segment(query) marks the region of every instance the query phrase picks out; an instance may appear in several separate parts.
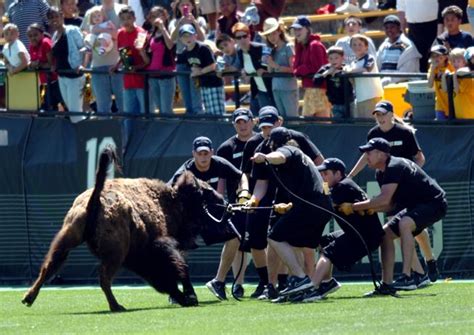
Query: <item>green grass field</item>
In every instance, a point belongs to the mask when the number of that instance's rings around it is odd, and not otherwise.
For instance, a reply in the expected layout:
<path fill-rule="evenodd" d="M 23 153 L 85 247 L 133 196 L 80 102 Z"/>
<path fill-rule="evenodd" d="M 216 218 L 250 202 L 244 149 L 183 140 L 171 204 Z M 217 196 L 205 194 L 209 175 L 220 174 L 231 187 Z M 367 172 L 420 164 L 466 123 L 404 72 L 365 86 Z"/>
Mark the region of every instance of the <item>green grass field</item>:
<path fill-rule="evenodd" d="M 218 302 L 205 288 L 199 287 L 197 291 L 200 301 L 200 307 L 184 308 L 168 304 L 167 297 L 148 288 L 116 288 L 114 292 L 119 302 L 127 308 L 127 313 L 110 313 L 104 296 L 98 288 L 58 289 L 43 289 L 32 308 L 27 308 L 20 303 L 24 290 L 0 290 L 0 334 L 16 334 L 91 333 L 110 334 L 125 333 L 196 334 L 345 334 L 474 334 L 474 282 L 451 282 L 438 283 L 426 289 L 401 293 L 401 298 L 384 297 L 376 298 L 361 298 L 362 294 L 372 289 L 370 284 L 346 284 L 337 292 L 324 301 L 304 304 L 274 304 L 267 302 L 246 300 L 239 302 L 232 298 L 225 302 Z M 246 294 L 251 293 L 253 287 L 246 287 Z"/>

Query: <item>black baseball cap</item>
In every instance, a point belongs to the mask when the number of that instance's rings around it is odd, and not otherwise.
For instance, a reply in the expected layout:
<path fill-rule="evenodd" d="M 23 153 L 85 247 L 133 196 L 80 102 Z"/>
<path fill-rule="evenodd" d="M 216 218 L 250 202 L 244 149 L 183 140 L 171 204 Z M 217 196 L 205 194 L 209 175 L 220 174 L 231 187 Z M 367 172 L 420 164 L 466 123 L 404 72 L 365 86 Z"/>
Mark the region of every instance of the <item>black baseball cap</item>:
<path fill-rule="evenodd" d="M 367 144 L 358 147 L 361 152 L 366 152 L 371 151 L 375 149 L 386 153 L 390 153 L 390 145 L 388 141 L 382 138 L 379 137 L 373 138 L 367 142 Z"/>
<path fill-rule="evenodd" d="M 385 100 L 382 100 L 376 104 L 372 114 L 375 114 L 376 112 L 380 112 L 384 114 L 386 114 L 390 112 L 394 112 L 393 108 L 393 104 L 389 101 Z"/>
<path fill-rule="evenodd" d="M 321 165 L 317 166 L 317 169 L 320 171 L 332 170 L 333 171 L 340 171 L 342 175 L 345 175 L 345 171 L 346 167 L 343 161 L 337 158 L 326 158 Z"/>
<path fill-rule="evenodd" d="M 212 149 L 212 141 L 207 137 L 202 136 L 195 138 L 193 142 L 193 150 L 197 152 L 203 151 L 203 150 L 207 151 L 211 151 Z"/>
<path fill-rule="evenodd" d="M 385 17 L 383 21 L 383 25 L 391 23 L 391 24 L 395 24 L 399 26 L 401 26 L 401 22 L 398 16 L 392 14 Z"/>
<path fill-rule="evenodd" d="M 261 108 L 258 115 L 259 119 L 259 128 L 266 126 L 274 126 L 275 122 L 279 120 L 279 116 L 278 111 L 275 107 L 271 106 L 266 106 L 262 108 Z"/>
<path fill-rule="evenodd" d="M 283 127 L 276 127 L 271 130 L 269 138 L 274 148 L 277 148 L 282 146 L 286 144 L 291 138 L 290 132 L 289 132 L 287 128 Z"/>
<path fill-rule="evenodd" d="M 301 15 L 297 17 L 290 27 L 291 28 L 300 29 L 304 27 L 309 27 L 311 26 L 311 22 L 308 18 L 307 16 Z"/>
<path fill-rule="evenodd" d="M 247 108 L 239 108 L 235 110 L 232 115 L 234 123 L 240 120 L 248 121 L 252 119 L 253 119 L 253 113 Z"/>

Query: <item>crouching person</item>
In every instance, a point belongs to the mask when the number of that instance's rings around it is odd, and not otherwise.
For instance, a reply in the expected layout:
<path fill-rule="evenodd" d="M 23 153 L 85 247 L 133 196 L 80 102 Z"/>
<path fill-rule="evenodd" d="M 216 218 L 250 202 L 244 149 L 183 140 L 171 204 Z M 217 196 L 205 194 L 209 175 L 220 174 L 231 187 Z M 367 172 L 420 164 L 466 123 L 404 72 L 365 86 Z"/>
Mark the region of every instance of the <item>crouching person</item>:
<path fill-rule="evenodd" d="M 272 152 L 265 154 L 258 151 L 253 157 L 254 163 L 259 164 L 267 163 L 278 168 L 275 172 L 281 184 L 277 185 L 285 195 L 293 203 L 293 207 L 287 213 L 288 207 L 276 208 L 276 212 L 283 214 L 272 227 L 268 236 L 268 241 L 282 261 L 288 268 L 291 274 L 287 288 L 281 291 L 280 295 L 284 297 L 306 289 L 312 287 L 311 280 L 305 272 L 303 255 L 304 249 L 317 249 L 325 226 L 331 217 L 330 213 L 332 209 L 330 198 L 323 192 L 323 182 L 321 176 L 312 160 L 295 146 L 287 129 L 283 127 L 278 127 L 271 130 L 269 139 Z M 258 194 L 254 190 L 254 196 L 259 199 L 263 198 L 264 194 Z M 319 208 L 323 207 L 327 212 Z"/>
<path fill-rule="evenodd" d="M 351 266 L 368 254 L 367 247 L 372 252 L 378 248 L 384 234 L 382 227 L 377 215 L 372 211 L 366 212 L 360 211 L 347 215 L 340 213 L 341 218 L 336 217 L 336 221 L 342 229 L 323 237 L 320 245 L 324 247 L 311 279 L 314 287 L 307 291 L 301 299 L 305 302 L 310 302 L 322 299 L 329 294 L 339 289 L 340 285 L 332 276 L 332 269 L 334 264 L 340 271 L 349 271 Z M 328 184 L 333 204 L 335 208 L 344 203 L 352 203 L 367 200 L 367 195 L 351 178 L 346 178 L 345 165 L 342 161 L 336 158 L 329 158 L 317 167 L 321 174 L 324 181 Z M 351 225 L 350 227 L 345 221 Z"/>

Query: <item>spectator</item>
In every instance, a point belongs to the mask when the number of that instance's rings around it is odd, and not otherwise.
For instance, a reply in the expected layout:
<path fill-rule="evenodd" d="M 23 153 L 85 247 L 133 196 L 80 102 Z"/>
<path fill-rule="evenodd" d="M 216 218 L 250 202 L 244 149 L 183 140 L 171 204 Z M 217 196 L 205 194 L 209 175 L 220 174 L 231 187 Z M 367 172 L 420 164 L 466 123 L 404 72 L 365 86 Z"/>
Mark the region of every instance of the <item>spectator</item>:
<path fill-rule="evenodd" d="M 219 5 L 220 1 L 218 0 L 199 0 L 199 6 L 200 10 L 203 15 L 206 15 L 209 28 L 208 39 L 210 40 L 214 40 L 216 36 L 217 20 L 218 14 L 220 11 Z"/>
<path fill-rule="evenodd" d="M 151 60 L 147 70 L 154 71 L 174 71 L 176 67 L 174 58 L 175 54 L 175 46 L 167 30 L 169 15 L 165 8 L 158 6 L 154 6 L 150 11 L 148 15 L 153 23 L 153 31 L 152 29 L 146 52 L 150 54 Z M 176 81 L 174 75 L 152 75 L 149 76 L 149 90 L 151 111 L 154 112 L 158 107 L 161 114 L 167 114 L 169 115 L 173 113 L 173 101 L 176 89 Z"/>
<path fill-rule="evenodd" d="M 262 75 L 268 71 L 263 60 L 265 45 L 250 41 L 250 30 L 248 26 L 243 23 L 239 22 L 231 28 L 238 45 L 238 52 L 239 62 L 242 68 L 242 76 L 245 81 L 247 75 L 253 75 L 250 79 L 251 93 L 251 105 L 253 109 L 262 108 L 266 106 L 274 106 L 274 102 L 272 94 L 271 77 L 262 77 Z"/>
<path fill-rule="evenodd" d="M 354 16 L 350 16 L 344 20 L 344 28 L 346 36 L 339 38 L 334 45 L 343 48 L 344 52 L 344 63 L 349 64 L 357 58 L 352 50 L 350 43 L 350 40 L 353 35 L 361 33 L 362 25 L 362 20 Z M 369 54 L 375 57 L 376 55 L 376 49 L 374 44 L 371 38 L 367 37 L 369 44 Z"/>
<path fill-rule="evenodd" d="M 469 22 L 471 26 L 471 31 L 474 31 L 474 0 L 469 0 L 469 2 L 468 6 L 466 10 L 468 16 Z"/>
<path fill-rule="evenodd" d="M 15 24 L 9 23 L 4 28 L 3 32 L 6 43 L 4 44 L 2 52 L 5 58 L 5 65 L 7 69 L 10 76 L 12 76 L 22 71 L 27 68 L 30 62 L 30 56 L 25 46 L 19 39 L 19 32 L 18 28 Z"/>
<path fill-rule="evenodd" d="M 472 57 L 464 57 L 470 55 L 466 50 L 459 48 L 455 48 L 450 53 L 450 61 L 455 69 L 453 73 L 454 99 L 455 118 L 460 119 L 474 119 L 474 78 L 461 78 L 467 74 L 470 74 L 470 70 L 468 66 L 468 60 Z"/>
<path fill-rule="evenodd" d="M 434 45 L 431 50 L 431 65 L 428 74 L 428 85 L 435 88 L 435 114 L 437 120 L 443 120 L 447 119 L 449 112 L 448 96 L 446 91 L 442 87 L 442 77 L 445 75 L 446 71 L 450 72 L 454 72 L 454 67 L 450 64 L 448 56 L 449 53 L 447 48 L 443 45 Z"/>
<path fill-rule="evenodd" d="M 466 24 L 469 23 L 467 12 L 468 2 L 470 1 L 466 0 L 438 0 L 439 4 L 438 13 L 438 35 L 442 34 L 444 30 L 444 21 L 442 15 L 443 10 L 448 7 L 453 5 L 457 6 L 461 9 L 463 10 L 462 23 L 462 24 Z"/>
<path fill-rule="evenodd" d="M 264 23 L 263 30 L 261 34 L 268 44 L 272 49 L 271 55 L 267 58 L 267 68 L 269 72 L 284 73 L 293 73 L 294 51 L 293 47 L 289 42 L 289 40 L 285 33 L 284 23 L 274 18 L 267 18 Z M 281 116 L 286 117 L 298 117 L 298 86 L 296 78 L 272 77 L 272 87 L 273 97 L 277 108 Z"/>
<path fill-rule="evenodd" d="M 53 43 L 52 50 L 54 69 L 61 71 L 65 70 L 70 72 L 59 72 L 59 85 L 62 98 L 70 112 L 83 112 L 83 90 L 85 82 L 85 76 L 81 72 L 84 66 L 84 59 L 81 50 L 84 46 L 83 36 L 79 28 L 75 26 L 68 25 L 64 25 L 64 20 L 63 13 L 56 7 L 51 7 L 48 11 L 47 16 L 49 25 L 55 32 L 52 38 Z M 86 118 L 82 116 L 70 116 L 71 122 L 76 123 Z"/>
<path fill-rule="evenodd" d="M 354 102 L 353 88 L 351 82 L 347 80 L 348 89 L 346 90 L 344 86 L 344 82 L 342 76 L 344 73 L 344 51 L 341 47 L 333 46 L 327 50 L 328 59 L 329 63 L 322 66 L 318 72 L 314 77 L 315 84 L 319 85 L 323 82 L 326 82 L 326 93 L 329 100 L 332 105 L 332 115 L 337 118 L 341 118 L 349 116 L 346 112 L 346 101 L 350 102 L 350 110 L 353 111 L 354 107 Z M 350 96 L 345 96 L 347 91 Z"/>
<path fill-rule="evenodd" d="M 461 21 L 462 23 L 463 11 L 459 7 L 455 6 L 449 6 L 443 10 L 442 14 L 444 25 L 447 30 L 437 37 L 435 43 L 440 44 L 445 46 L 448 50 L 456 48 L 467 48 L 474 45 L 473 37 L 467 32 L 461 31 L 460 29 Z"/>
<path fill-rule="evenodd" d="M 6 15 L 11 23 L 15 24 L 18 28 L 20 41 L 27 47 L 29 47 L 29 41 L 27 37 L 27 28 L 33 23 L 38 23 L 46 27 L 48 26 L 47 13 L 50 6 L 49 5 L 46 0 L 31 0 L 27 1 L 21 0 L 15 0 L 8 8 Z"/>
<path fill-rule="evenodd" d="M 135 15 L 132 7 L 125 7 L 120 10 L 119 16 L 122 27 L 118 30 L 117 39 L 117 44 L 120 54 L 120 61 L 115 65 L 115 70 L 121 63 L 127 71 L 135 71 L 143 69 L 148 66 L 149 60 L 146 54 L 140 51 L 144 47 L 146 32 L 135 24 Z M 143 75 L 129 74 L 125 74 L 123 78 L 124 90 L 124 112 L 131 114 L 145 114 L 145 96 L 144 91 L 145 83 Z"/>
<path fill-rule="evenodd" d="M 384 93 L 380 78 L 378 77 L 355 77 L 354 82 L 356 98 L 356 107 L 353 117 L 364 117 L 369 118 L 377 102 L 382 98 Z M 362 73 L 366 72 L 371 73 L 379 73 L 375 58 L 368 54 L 368 40 L 364 35 L 356 34 L 351 39 L 351 46 L 358 60 L 352 62 L 347 69 L 347 72 L 354 73 Z"/>
<path fill-rule="evenodd" d="M 403 33 L 401 29 L 401 24 L 399 18 L 395 15 L 390 15 L 385 18 L 383 22 L 385 33 L 387 37 L 380 46 L 377 53 L 377 65 L 381 72 L 419 72 L 419 63 L 421 56 L 411 40 L 408 39 Z M 407 80 L 407 78 L 385 77 L 381 79 L 383 87 L 388 84 Z"/>
<path fill-rule="evenodd" d="M 108 21 L 112 22 L 114 27 L 111 26 L 103 28 L 97 26 L 91 30 L 90 24 L 91 14 L 96 9 L 91 9 L 86 12 L 81 28 L 84 32 L 97 34 L 106 33 L 113 37 L 114 47 L 106 54 L 100 55 L 96 52 L 92 52 L 92 61 L 91 66 L 93 70 L 100 71 L 103 73 L 93 73 L 91 76 L 91 82 L 92 90 L 95 96 L 97 109 L 97 113 L 110 113 L 113 102 L 112 99 L 112 93 L 115 98 L 115 104 L 119 113 L 123 113 L 124 109 L 123 96 L 123 75 L 118 73 L 111 72 L 119 60 L 119 52 L 117 46 L 117 38 L 118 28 L 121 24 L 119 17 L 120 9 L 127 7 L 121 4 L 115 3 L 114 0 L 103 0 L 100 7 L 104 17 Z"/>
<path fill-rule="evenodd" d="M 196 36 L 199 41 L 204 41 L 206 29 L 206 22 L 204 18 L 200 16 L 198 18 L 196 6 L 194 0 L 177 0 L 175 10 L 175 18 L 170 21 L 169 30 L 172 40 L 176 43 L 177 63 L 177 72 L 191 71 L 191 68 L 183 56 L 183 53 L 186 48 L 179 39 L 179 29 L 182 25 L 187 24 L 193 25 L 196 32 Z M 194 81 L 190 79 L 189 74 L 181 74 L 177 76 L 178 85 L 183 99 L 187 114 L 197 114 L 202 112 L 202 100 L 200 97 L 200 92 Z"/>
<path fill-rule="evenodd" d="M 44 69 L 51 69 L 52 65 L 52 43 L 49 37 L 45 36 L 43 27 L 35 22 L 28 28 L 27 35 L 30 42 L 29 52 L 31 57 L 30 68 L 35 70 Z M 41 109 L 46 110 L 58 110 L 58 103 L 62 103 L 61 93 L 59 88 L 58 77 L 56 73 L 49 72 L 49 73 L 41 72 L 39 73 L 40 85 L 46 91 L 44 99 L 41 105 Z"/>
<path fill-rule="evenodd" d="M 88 15 L 89 23 L 89 27 L 90 31 L 86 32 L 85 31 L 86 35 L 84 39 L 86 47 L 90 50 L 89 54 L 94 51 L 99 55 L 103 55 L 108 52 L 112 50 L 113 46 L 112 35 L 116 40 L 117 29 L 113 22 L 106 19 L 100 6 L 97 6 L 90 9 L 90 15 Z M 102 31 L 98 35 L 95 31 Z"/>
<path fill-rule="evenodd" d="M 191 76 L 199 85 L 203 102 L 204 102 L 205 112 L 212 115 L 223 115 L 225 112 L 224 88 L 222 79 L 215 75 L 216 65 L 216 61 L 212 52 L 209 46 L 201 42 L 197 41 L 196 29 L 190 24 L 180 26 L 179 34 L 181 42 L 186 46 L 186 50 L 183 55 L 188 62 L 191 68 Z"/>
<path fill-rule="evenodd" d="M 220 72 L 230 72 L 239 71 L 241 68 L 235 43 L 235 40 L 230 36 L 226 34 L 220 34 L 216 39 L 216 47 L 223 53 L 223 57 L 224 65 L 223 69 L 220 69 Z M 219 67 L 219 61 L 218 64 Z"/>
<path fill-rule="evenodd" d="M 220 34 L 226 34 L 232 37 L 232 28 L 236 23 L 240 21 L 241 16 L 237 10 L 237 0 L 220 0 L 219 3 L 221 16 L 217 19 L 217 26 L 216 37 L 219 37 Z"/>
<path fill-rule="evenodd" d="M 144 24 L 146 15 L 144 9 L 142 5 L 142 0 L 127 0 L 127 5 L 131 7 L 135 14 L 135 23 L 137 26 L 141 26 Z"/>
<path fill-rule="evenodd" d="M 152 8 L 156 6 L 163 7 L 168 13 L 170 16 L 172 13 L 172 4 L 173 0 L 142 0 L 140 1 L 145 17 L 149 17 L 148 16 Z"/>
<path fill-rule="evenodd" d="M 401 22 L 401 27 L 404 32 L 408 26 L 408 37 L 415 45 L 422 57 L 420 61 L 420 72 L 427 72 L 428 66 L 428 60 L 431 46 L 437 35 L 437 22 L 438 0 L 397 0 L 397 8 Z"/>
<path fill-rule="evenodd" d="M 286 4 L 286 0 L 253 0 L 253 2 L 257 8 L 260 19 L 260 23 L 255 26 L 256 31 L 261 31 L 263 27 L 263 23 L 267 18 L 271 17 L 279 19 L 282 14 Z"/>
<path fill-rule="evenodd" d="M 94 4 L 89 0 L 78 0 L 77 3 L 78 12 L 78 16 L 82 17 L 83 18 L 88 10 L 94 6 Z M 106 0 L 102 0 L 101 2 L 103 5 Z"/>
<path fill-rule="evenodd" d="M 327 59 L 326 50 L 320 39 L 319 35 L 311 33 L 311 23 L 306 16 L 299 16 L 290 27 L 293 31 L 296 40 L 294 68 L 294 74 L 299 77 L 302 77 L 302 85 L 305 90 L 304 97 L 303 112 L 303 116 L 330 117 L 330 107 L 324 86 L 318 87 L 313 84 L 312 77 L 322 66 L 327 63 Z"/>
<path fill-rule="evenodd" d="M 77 5 L 77 0 L 61 0 L 60 3 L 61 9 L 63 13 L 64 17 L 64 21 L 65 25 L 73 25 L 79 27 L 81 27 L 83 19 L 77 15 L 78 10 Z"/>

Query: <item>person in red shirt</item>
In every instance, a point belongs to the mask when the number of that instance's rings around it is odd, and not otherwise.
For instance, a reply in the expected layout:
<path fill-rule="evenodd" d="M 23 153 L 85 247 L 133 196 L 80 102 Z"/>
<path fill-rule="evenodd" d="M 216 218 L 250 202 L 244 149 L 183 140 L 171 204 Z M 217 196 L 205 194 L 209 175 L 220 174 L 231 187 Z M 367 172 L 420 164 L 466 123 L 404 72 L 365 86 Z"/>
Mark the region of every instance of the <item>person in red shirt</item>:
<path fill-rule="evenodd" d="M 319 71 L 322 66 L 328 63 L 326 49 L 320 39 L 319 35 L 311 33 L 311 23 L 306 16 L 299 16 L 290 27 L 295 37 L 295 58 L 293 66 L 295 76 L 302 77 L 302 85 L 305 90 L 303 110 L 303 116 L 330 117 L 330 105 L 327 98 L 325 84 L 323 84 L 319 87 L 315 86 L 312 80 L 312 76 Z"/>
<path fill-rule="evenodd" d="M 128 6 L 120 10 L 119 15 L 122 27 L 118 30 L 117 39 L 117 44 L 120 55 L 120 60 L 112 70 L 116 71 L 121 64 L 125 71 L 132 72 L 144 69 L 149 65 L 149 59 L 146 54 L 140 51 L 145 45 L 147 34 L 145 30 L 135 24 L 135 14 L 132 8 Z M 132 114 L 145 114 L 145 79 L 143 75 L 133 74 L 125 74 L 123 77 L 124 92 L 123 96 L 124 102 L 124 112 Z"/>
<path fill-rule="evenodd" d="M 41 69 L 50 69 L 52 62 L 52 42 L 50 38 L 44 35 L 44 29 L 39 23 L 32 23 L 27 30 L 27 36 L 30 43 L 29 48 L 29 52 L 31 59 L 29 67 L 36 70 Z M 58 77 L 56 73 L 48 72 L 40 72 L 39 75 L 41 91 L 45 91 L 45 95 L 41 107 L 42 110 L 57 110 L 59 102 L 64 106 L 59 88 Z"/>

